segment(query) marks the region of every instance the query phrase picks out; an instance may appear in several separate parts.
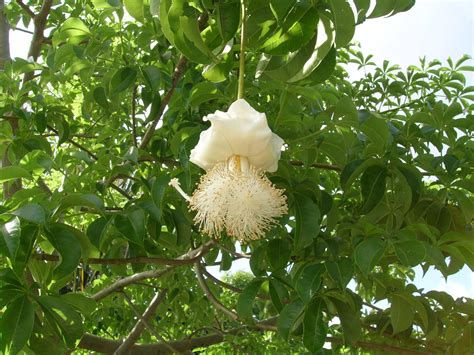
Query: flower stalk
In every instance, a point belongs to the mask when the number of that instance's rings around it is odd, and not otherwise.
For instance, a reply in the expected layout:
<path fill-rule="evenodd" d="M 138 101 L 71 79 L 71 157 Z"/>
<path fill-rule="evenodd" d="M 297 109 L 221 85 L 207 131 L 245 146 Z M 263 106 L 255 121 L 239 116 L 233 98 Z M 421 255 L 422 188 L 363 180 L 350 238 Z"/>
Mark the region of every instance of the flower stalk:
<path fill-rule="evenodd" d="M 244 98 L 244 84 L 245 62 L 245 57 L 246 35 L 246 20 L 247 14 L 245 0 L 241 0 L 241 38 L 240 43 L 239 66 L 238 90 L 237 98 L 240 99 Z"/>

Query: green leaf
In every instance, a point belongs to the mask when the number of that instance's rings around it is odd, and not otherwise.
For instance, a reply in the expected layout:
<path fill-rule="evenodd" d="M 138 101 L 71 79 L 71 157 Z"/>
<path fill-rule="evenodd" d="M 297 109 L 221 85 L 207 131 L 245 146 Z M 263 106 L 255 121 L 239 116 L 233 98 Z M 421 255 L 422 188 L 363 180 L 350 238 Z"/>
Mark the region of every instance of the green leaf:
<path fill-rule="evenodd" d="M 170 179 L 168 175 L 164 174 L 159 174 L 155 179 L 153 182 L 151 189 L 151 194 L 153 201 L 155 205 L 159 210 L 161 214 L 160 216 L 161 218 L 163 207 L 163 201 L 164 195 Z"/>
<path fill-rule="evenodd" d="M 338 314 L 343 330 L 343 336 L 345 343 L 353 344 L 357 341 L 362 338 L 362 334 L 361 317 L 360 310 L 354 308 L 347 303 L 339 300 L 335 298 L 331 298 L 332 303 L 335 305 Z"/>
<path fill-rule="evenodd" d="M 334 45 L 318 66 L 314 69 L 312 73 L 302 80 L 298 82 L 298 85 L 310 85 L 310 86 L 322 83 L 331 77 L 334 72 L 336 65 L 336 50 Z"/>
<path fill-rule="evenodd" d="M 102 107 L 105 109 L 106 109 L 109 107 L 109 103 L 107 99 L 106 93 L 104 88 L 100 86 L 100 87 L 95 88 L 93 92 L 93 97 L 96 102 Z"/>
<path fill-rule="evenodd" d="M 159 90 L 161 81 L 161 73 L 159 69 L 155 66 L 148 66 L 144 68 L 143 69 L 143 75 L 145 79 L 147 84 L 150 88 L 154 92 Z"/>
<path fill-rule="evenodd" d="M 336 33 L 335 43 L 338 48 L 346 46 L 350 42 L 354 35 L 355 29 L 355 19 L 350 5 L 347 0 L 330 0 L 330 4 L 333 12 L 335 24 L 335 35 Z"/>
<path fill-rule="evenodd" d="M 127 211 L 126 215 L 120 214 L 116 215 L 114 221 L 115 226 L 124 237 L 131 242 L 138 246 L 143 246 L 144 237 L 145 233 L 144 229 L 145 217 L 143 210 L 137 210 L 131 211 Z"/>
<path fill-rule="evenodd" d="M 356 4 L 357 14 L 357 24 L 359 24 L 365 21 L 366 15 L 370 7 L 371 1 L 369 0 L 354 0 L 355 6 Z"/>
<path fill-rule="evenodd" d="M 27 204 L 12 212 L 12 214 L 21 218 L 27 221 L 37 224 L 44 224 L 46 220 L 46 216 L 43 207 L 37 204 Z"/>
<path fill-rule="evenodd" d="M 251 257 L 249 261 L 249 265 L 252 272 L 257 277 L 266 275 L 267 259 L 266 245 L 262 244 L 252 251 Z"/>
<path fill-rule="evenodd" d="M 396 0 L 387 0 L 383 1 L 377 0 L 374 8 L 368 18 L 373 18 L 380 17 L 388 15 L 393 11 L 395 3 L 398 1 Z"/>
<path fill-rule="evenodd" d="M 304 314 L 303 325 L 303 342 L 306 347 L 311 353 L 315 353 L 319 351 L 323 346 L 326 340 L 327 328 L 323 318 L 323 303 L 322 299 L 313 299 L 309 304 L 306 309 Z"/>
<path fill-rule="evenodd" d="M 217 25 L 221 36 L 224 42 L 227 42 L 234 37 L 238 29 L 240 21 L 240 15 L 241 7 L 239 1 L 233 1 L 229 2 L 220 0 L 216 3 L 217 21 Z"/>
<path fill-rule="evenodd" d="M 62 42 L 67 41 L 72 44 L 78 44 L 84 39 L 90 36 L 90 30 L 82 20 L 78 18 L 74 17 L 70 17 L 64 21 L 58 31 L 53 34 L 53 39 L 52 41 L 55 46 Z"/>
<path fill-rule="evenodd" d="M 295 0 L 270 0 L 270 8 L 273 14 L 279 23 L 281 23 L 295 3 Z"/>
<path fill-rule="evenodd" d="M 169 41 L 173 43 L 187 58 L 198 63 L 209 64 L 216 59 L 214 55 L 204 42 L 200 34 L 200 30 L 198 24 L 198 15 L 197 10 L 186 1 L 182 0 L 175 0 L 171 2 L 167 1 L 162 1 L 162 6 L 160 9 L 160 21 L 162 25 L 163 32 Z"/>
<path fill-rule="evenodd" d="M 5 251 L 0 249 L 0 252 L 4 253 L 5 255 L 9 256 L 10 260 L 14 261 L 16 257 L 20 245 L 21 237 L 21 226 L 19 218 L 15 218 L 10 221 L 6 223 L 1 226 L 1 233 L 3 241 L 4 246 L 2 246 L 2 249 L 5 248 Z"/>
<path fill-rule="evenodd" d="M 361 178 L 361 191 L 363 199 L 363 205 L 361 209 L 361 213 L 365 214 L 371 211 L 382 199 L 384 195 L 386 187 L 387 168 L 376 165 L 367 168 L 364 172 Z"/>
<path fill-rule="evenodd" d="M 295 250 L 300 250 L 310 245 L 319 233 L 320 229 L 319 221 L 320 213 L 318 206 L 308 197 L 301 195 L 295 195 L 295 215 L 296 219 L 295 238 Z"/>
<path fill-rule="evenodd" d="M 401 164 L 397 166 L 398 171 L 405 177 L 406 181 L 410 187 L 412 196 L 411 201 L 411 206 L 414 206 L 419 200 L 422 193 L 423 187 L 422 176 L 417 169 L 407 164 L 402 166 Z"/>
<path fill-rule="evenodd" d="M 211 100 L 220 99 L 224 99 L 224 97 L 214 84 L 207 82 L 201 82 L 196 84 L 191 91 L 190 102 L 189 101 L 190 106 L 194 107 L 198 107 L 202 104 Z"/>
<path fill-rule="evenodd" d="M 334 40 L 334 30 L 333 25 L 329 18 L 323 13 L 319 13 L 320 18 L 317 29 L 317 37 L 313 51 L 312 55 L 309 59 L 301 68 L 292 78 L 289 82 L 293 83 L 303 79 L 310 75 L 319 65 L 329 52 L 333 46 Z"/>
<path fill-rule="evenodd" d="M 375 115 L 371 115 L 369 118 L 360 125 L 360 131 L 364 133 L 368 138 L 377 148 L 377 152 L 381 154 L 385 151 L 385 147 L 390 143 L 391 139 L 391 135 L 386 121 L 381 118 L 376 117 Z"/>
<path fill-rule="evenodd" d="M 16 354 L 21 351 L 28 341 L 32 332 L 34 324 L 34 306 L 26 295 L 22 297 L 17 299 L 10 304 L 3 315 L 1 324 L 2 334 L 1 340 L 4 346 L 9 344 L 9 350 L 8 354 Z"/>
<path fill-rule="evenodd" d="M 31 174 L 26 170 L 20 167 L 16 166 L 9 166 L 5 167 L 1 167 L 0 170 L 0 183 L 6 182 L 11 180 L 24 178 L 31 179 Z"/>
<path fill-rule="evenodd" d="M 65 210 L 72 207 L 86 207 L 92 209 L 96 211 L 101 211 L 104 207 L 101 199 L 97 195 L 93 194 L 72 193 L 62 198 L 56 211 L 55 210 L 55 215 L 59 214 Z"/>
<path fill-rule="evenodd" d="M 299 276 L 295 283 L 295 288 L 297 292 L 300 297 L 304 302 L 308 302 L 312 297 L 319 289 L 322 283 L 322 275 L 325 269 L 323 264 L 310 264 L 305 267 L 302 272 Z"/>
<path fill-rule="evenodd" d="M 348 258 L 342 258 L 336 261 L 326 261 L 325 266 L 331 278 L 338 284 L 340 288 L 344 290 L 352 278 L 354 270 L 353 262 Z"/>
<path fill-rule="evenodd" d="M 64 342 L 70 349 L 75 348 L 78 340 L 80 339 L 84 332 L 82 321 L 81 317 L 75 309 L 61 298 L 51 296 L 43 295 L 36 298 L 43 311 L 47 321 L 54 331 Z"/>
<path fill-rule="evenodd" d="M 71 273 L 76 269 L 81 257 L 81 246 L 75 234 L 70 227 L 59 223 L 55 223 L 48 225 L 45 229 L 45 233 L 47 238 L 60 255 L 60 261 L 54 270 L 54 276 L 59 279 Z"/>
<path fill-rule="evenodd" d="M 270 264 L 274 270 L 283 269 L 287 264 L 291 255 L 291 246 L 287 239 L 275 239 L 270 241 L 267 248 L 267 254 Z"/>
<path fill-rule="evenodd" d="M 394 243 L 395 251 L 398 258 L 402 264 L 409 267 L 413 267 L 420 264 L 424 259 L 426 254 L 426 250 L 423 243 L 416 240 L 409 241 L 402 241 Z"/>
<path fill-rule="evenodd" d="M 284 338 L 282 339 L 288 340 L 291 333 L 297 320 L 301 317 L 304 307 L 303 301 L 298 300 L 293 302 L 286 305 L 281 311 L 277 321 L 277 326 L 279 334 Z"/>
<path fill-rule="evenodd" d="M 265 53 L 273 55 L 284 55 L 290 52 L 296 51 L 310 41 L 314 34 L 319 19 L 318 12 L 315 8 L 311 7 L 307 9 L 304 9 L 305 13 L 299 20 L 297 20 L 289 26 L 281 26 L 276 33 L 265 41 L 261 47 L 261 50 Z"/>
<path fill-rule="evenodd" d="M 283 283 L 274 278 L 271 278 L 269 282 L 269 292 L 272 302 L 276 309 L 277 309 L 280 313 L 283 308 L 283 304 L 286 299 L 288 299 L 288 292 L 286 288 Z"/>
<path fill-rule="evenodd" d="M 137 71 L 133 68 L 128 67 L 124 67 L 116 71 L 112 77 L 110 84 L 110 94 L 113 95 L 117 94 L 127 89 L 136 81 Z"/>
<path fill-rule="evenodd" d="M 124 0 L 123 2 L 128 13 L 137 20 L 139 21 L 143 21 L 144 17 L 144 4 L 143 0 Z"/>
<path fill-rule="evenodd" d="M 90 224 L 87 229 L 86 233 L 89 239 L 94 246 L 99 249 L 100 247 L 100 242 L 103 234 L 108 224 L 108 220 L 106 218 L 102 217 L 98 219 L 97 219 Z"/>
<path fill-rule="evenodd" d="M 182 210 L 177 208 L 177 209 L 172 211 L 173 220 L 174 220 L 177 231 L 177 244 L 180 246 L 184 246 L 189 244 L 191 237 L 192 227 L 190 222 L 185 216 Z"/>
<path fill-rule="evenodd" d="M 261 278 L 254 279 L 247 285 L 239 296 L 236 308 L 237 312 L 241 318 L 250 321 L 253 319 L 253 307 L 254 301 L 265 279 Z"/>
<path fill-rule="evenodd" d="M 380 260 L 384 253 L 386 246 L 385 242 L 378 238 L 368 238 L 357 245 L 354 254 L 355 262 L 360 269 L 364 274 L 368 274 Z"/>
<path fill-rule="evenodd" d="M 412 324 L 414 320 L 414 312 L 409 301 L 401 294 L 393 294 L 391 298 L 390 317 L 394 332 L 396 334 L 409 328 Z"/>
<path fill-rule="evenodd" d="M 86 296 L 80 293 L 68 293 L 61 296 L 60 299 L 75 308 L 80 311 L 82 315 L 86 316 L 90 314 L 95 310 L 97 306 L 97 302 L 93 299 Z"/>

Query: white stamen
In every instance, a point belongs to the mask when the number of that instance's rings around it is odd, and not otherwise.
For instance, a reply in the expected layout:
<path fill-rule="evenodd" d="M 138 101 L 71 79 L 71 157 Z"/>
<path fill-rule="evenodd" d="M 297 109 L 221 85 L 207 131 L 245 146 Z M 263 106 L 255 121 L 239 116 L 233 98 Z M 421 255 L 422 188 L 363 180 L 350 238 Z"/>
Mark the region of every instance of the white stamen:
<path fill-rule="evenodd" d="M 169 185 L 175 188 L 180 195 L 187 201 L 190 202 L 191 200 L 191 198 L 183 191 L 177 178 L 174 178 L 170 180 Z"/>
<path fill-rule="evenodd" d="M 202 177 L 198 187 L 191 197 L 190 208 L 196 212 L 195 221 L 199 226 L 202 232 L 212 237 L 219 237 L 223 231 L 241 241 L 257 239 L 264 237 L 266 231 L 270 229 L 272 225 L 279 224 L 275 219 L 287 213 L 286 198 L 283 194 L 283 190 L 279 190 L 274 187 L 264 174 L 248 163 L 247 158 L 233 156 L 225 163 L 217 163 L 207 174 Z"/>

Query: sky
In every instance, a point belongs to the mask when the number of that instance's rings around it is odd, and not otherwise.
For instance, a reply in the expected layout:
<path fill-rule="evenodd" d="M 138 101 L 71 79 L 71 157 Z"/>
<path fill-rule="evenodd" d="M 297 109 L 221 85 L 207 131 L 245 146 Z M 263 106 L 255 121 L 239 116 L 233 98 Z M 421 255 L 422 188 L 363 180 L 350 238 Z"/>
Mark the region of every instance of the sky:
<path fill-rule="evenodd" d="M 374 54 L 373 60 L 380 65 L 387 58 L 391 63 L 400 65 L 404 68 L 412 64 L 417 64 L 419 57 L 426 56 L 428 60 L 438 59 L 444 62 L 449 56 L 456 60 L 464 54 L 474 55 L 474 0 L 417 0 L 416 4 L 410 11 L 388 18 L 370 19 L 357 27 L 354 40 L 359 42 L 364 54 Z M 431 270 L 422 278 L 421 268 L 417 268 L 416 278 L 414 284 L 426 290 L 435 290 L 446 291 L 456 298 L 464 296 L 474 298 L 474 274 L 465 266 L 458 274 L 449 277 L 447 283 L 439 272 Z M 20 31 L 12 31 L 10 37 L 11 57 L 26 57 L 31 36 Z M 249 271 L 248 260 L 242 259 L 234 263 L 232 271 L 242 270 Z M 467 75 L 469 84 L 474 86 L 474 72 Z M 215 276 L 219 274 L 218 268 L 208 268 Z M 472 59 L 469 65 L 474 65 Z"/>

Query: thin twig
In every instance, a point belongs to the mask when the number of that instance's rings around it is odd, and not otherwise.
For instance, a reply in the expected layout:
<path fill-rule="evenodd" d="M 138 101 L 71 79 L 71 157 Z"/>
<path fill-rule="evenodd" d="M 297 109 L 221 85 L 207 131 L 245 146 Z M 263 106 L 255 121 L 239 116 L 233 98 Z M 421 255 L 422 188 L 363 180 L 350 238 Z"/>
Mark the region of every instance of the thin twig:
<path fill-rule="evenodd" d="M 237 256 L 241 258 L 248 258 L 248 260 L 251 256 L 250 254 L 240 253 L 237 252 L 232 250 L 221 244 L 219 244 L 219 247 L 223 250 L 235 256 Z"/>
<path fill-rule="evenodd" d="M 203 267 L 202 271 L 205 276 L 216 284 L 237 293 L 241 293 L 244 291 L 243 290 L 230 284 L 223 281 L 217 278 L 210 273 L 204 268 Z M 257 295 L 257 298 L 266 301 L 272 300 L 268 297 Z"/>
<path fill-rule="evenodd" d="M 31 10 L 29 6 L 28 6 L 21 0 L 16 0 L 17 4 L 33 19 L 35 18 L 35 13 Z"/>
<path fill-rule="evenodd" d="M 135 85 L 132 92 L 131 106 L 132 128 L 132 132 L 133 144 L 136 148 L 138 146 L 137 141 L 137 131 L 136 112 L 136 100 L 137 90 L 137 86 Z"/>
<path fill-rule="evenodd" d="M 98 160 L 98 156 L 91 151 L 87 148 L 73 140 L 69 138 L 68 137 L 67 141 L 74 146 L 85 152 L 92 158 L 95 160 Z M 46 127 L 57 135 L 59 135 L 59 133 L 55 128 L 48 124 Z"/>
<path fill-rule="evenodd" d="M 221 311 L 232 319 L 237 321 L 239 318 L 238 314 L 233 311 L 229 309 L 225 306 L 213 295 L 204 279 L 202 272 L 202 267 L 199 262 L 196 262 L 194 267 L 198 282 L 201 288 L 209 300 L 217 309 Z"/>
<path fill-rule="evenodd" d="M 159 305 L 164 299 L 166 295 L 166 289 L 161 292 L 157 292 L 142 316 L 137 322 L 132 330 L 127 337 L 114 353 L 114 354 L 119 355 L 128 354 L 130 349 L 135 343 L 139 338 L 144 329 L 148 321 L 155 313 L 156 309 Z"/>
<path fill-rule="evenodd" d="M 418 103 L 423 100 L 434 94 L 440 90 L 438 87 L 430 92 L 420 97 L 419 98 L 397 107 L 392 109 L 389 109 L 384 111 L 378 112 L 381 114 L 385 114 L 395 112 L 397 112 L 403 109 L 411 106 L 416 103 Z"/>
<path fill-rule="evenodd" d="M 33 35 L 34 33 L 34 32 L 21 28 L 15 27 L 10 28 L 15 31 L 18 31 Z"/>
<path fill-rule="evenodd" d="M 180 265 L 171 265 L 163 269 L 149 270 L 134 274 L 130 276 L 118 280 L 111 285 L 94 294 L 91 298 L 97 301 L 102 299 L 115 292 L 120 290 L 124 287 L 146 279 L 158 278 L 167 274 L 173 270 Z M 212 241 L 206 243 L 195 249 L 193 249 L 175 259 L 189 260 L 194 262 L 210 251 L 212 247 L 215 243 Z"/>
<path fill-rule="evenodd" d="M 132 310 L 139 319 L 143 318 L 141 319 L 148 331 L 152 334 L 160 341 L 167 346 L 169 350 L 175 353 L 177 353 L 177 352 L 172 346 L 168 345 L 165 339 L 159 335 L 157 331 L 149 324 L 148 320 L 144 319 L 139 312 L 135 305 L 134 305 L 132 300 L 125 291 L 122 290 L 121 293 L 122 294 Z M 165 292 L 165 289 L 163 289 L 162 292 Z"/>
<path fill-rule="evenodd" d="M 38 185 L 48 196 L 52 196 L 53 194 L 51 190 L 47 185 L 41 176 L 37 180 Z"/>
<path fill-rule="evenodd" d="M 309 166 L 309 167 L 321 169 L 326 170 L 330 170 L 337 171 L 339 172 L 343 170 L 343 168 L 339 166 L 330 164 L 322 163 L 314 163 Z M 303 166 L 305 165 L 302 161 L 292 160 L 290 162 L 291 165 L 296 166 Z"/>

